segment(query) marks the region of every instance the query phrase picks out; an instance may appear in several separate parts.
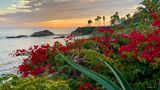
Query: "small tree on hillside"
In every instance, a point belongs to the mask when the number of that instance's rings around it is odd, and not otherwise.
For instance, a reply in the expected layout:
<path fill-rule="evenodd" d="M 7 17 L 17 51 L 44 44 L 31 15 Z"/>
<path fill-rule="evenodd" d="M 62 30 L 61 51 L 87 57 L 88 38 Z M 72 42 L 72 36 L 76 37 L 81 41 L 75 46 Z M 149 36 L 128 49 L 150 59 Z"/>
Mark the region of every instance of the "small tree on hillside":
<path fill-rule="evenodd" d="M 105 27 L 105 16 L 101 17 L 103 18 L 103 24 Z"/>
<path fill-rule="evenodd" d="M 120 22 L 120 19 L 117 11 L 113 16 L 110 17 L 111 21 L 110 20 L 111 25 L 115 25 L 117 23 L 115 22 Z"/>
<path fill-rule="evenodd" d="M 88 20 L 88 24 L 90 27 L 92 23 L 93 23 L 91 19 Z"/>

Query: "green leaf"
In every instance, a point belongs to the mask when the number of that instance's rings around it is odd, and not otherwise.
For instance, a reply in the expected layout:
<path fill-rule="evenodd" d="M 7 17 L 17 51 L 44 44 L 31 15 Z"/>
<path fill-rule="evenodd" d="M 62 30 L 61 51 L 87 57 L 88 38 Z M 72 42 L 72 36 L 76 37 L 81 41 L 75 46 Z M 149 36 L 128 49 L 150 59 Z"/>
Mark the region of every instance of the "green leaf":
<path fill-rule="evenodd" d="M 97 73 L 83 67 L 73 62 L 72 60 L 68 59 L 69 58 L 63 55 L 57 50 L 58 54 L 70 65 L 76 69 L 89 77 L 93 79 L 103 86 L 105 89 L 110 90 L 121 90 L 120 87 L 119 87 L 111 81 L 106 78 L 103 76 Z"/>
<path fill-rule="evenodd" d="M 131 90 L 131 88 L 127 81 L 119 71 L 108 62 L 106 60 L 104 63 L 108 68 L 109 66 L 109 68 L 118 80 L 123 90 Z M 104 61 L 99 58 L 98 59 L 101 61 Z"/>

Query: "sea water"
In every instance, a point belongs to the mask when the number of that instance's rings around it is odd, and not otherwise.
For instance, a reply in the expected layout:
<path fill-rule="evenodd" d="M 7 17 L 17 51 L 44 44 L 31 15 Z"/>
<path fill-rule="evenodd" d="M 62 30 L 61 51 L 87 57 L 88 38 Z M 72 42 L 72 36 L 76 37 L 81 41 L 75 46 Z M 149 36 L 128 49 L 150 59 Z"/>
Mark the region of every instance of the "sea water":
<path fill-rule="evenodd" d="M 0 30 L 0 75 L 10 73 L 17 73 L 17 69 L 18 65 L 22 63 L 23 57 L 19 56 L 20 57 L 13 57 L 13 52 L 17 50 L 18 49 L 27 49 L 32 46 L 37 45 L 48 44 L 53 45 L 54 42 L 57 41 L 61 42 L 63 45 L 65 42 L 63 38 L 59 39 L 53 39 L 54 36 L 38 37 L 19 38 L 5 38 L 9 36 L 26 35 L 30 35 L 34 33 L 35 32 L 40 31 L 42 30 L 25 29 L 16 29 L 12 30 L 10 29 L 6 29 L 4 30 Z M 55 29 L 51 29 L 50 31 L 56 34 L 68 34 L 72 31 L 76 29 L 74 28 L 69 28 L 61 29 L 57 28 Z"/>

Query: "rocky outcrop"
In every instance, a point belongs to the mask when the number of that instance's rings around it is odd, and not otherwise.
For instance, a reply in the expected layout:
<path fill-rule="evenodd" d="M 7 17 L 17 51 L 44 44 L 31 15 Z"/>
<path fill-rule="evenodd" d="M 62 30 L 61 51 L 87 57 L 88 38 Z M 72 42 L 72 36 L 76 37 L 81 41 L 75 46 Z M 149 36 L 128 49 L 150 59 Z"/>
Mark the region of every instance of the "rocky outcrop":
<path fill-rule="evenodd" d="M 29 36 L 27 35 L 19 35 L 17 36 L 10 36 L 5 38 L 25 38 Z"/>
<path fill-rule="evenodd" d="M 36 32 L 31 35 L 31 37 L 37 37 L 50 36 L 54 35 L 55 34 L 51 32 L 48 30 L 44 30 L 42 31 Z"/>
<path fill-rule="evenodd" d="M 58 37 L 53 37 L 53 39 L 65 38 L 65 36 L 56 36 Z"/>
<path fill-rule="evenodd" d="M 71 32 L 72 35 L 77 36 L 87 35 L 91 35 L 92 33 L 96 31 L 96 27 L 78 27 L 75 31 Z"/>
<path fill-rule="evenodd" d="M 71 32 L 72 35 L 77 36 L 90 35 L 94 35 L 98 34 L 97 29 L 100 28 L 111 28 L 111 26 L 100 26 L 98 27 L 78 27 L 75 31 Z"/>

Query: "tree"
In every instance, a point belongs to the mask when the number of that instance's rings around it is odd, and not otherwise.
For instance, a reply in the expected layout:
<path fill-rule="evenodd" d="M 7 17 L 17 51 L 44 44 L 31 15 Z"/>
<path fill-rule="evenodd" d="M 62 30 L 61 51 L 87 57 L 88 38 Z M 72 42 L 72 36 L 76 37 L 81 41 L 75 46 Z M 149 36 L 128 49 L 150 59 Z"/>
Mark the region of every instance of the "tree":
<path fill-rule="evenodd" d="M 90 27 L 92 22 L 93 23 L 91 19 L 88 20 L 88 24 Z"/>
<path fill-rule="evenodd" d="M 129 14 L 126 15 L 127 19 L 131 19 L 131 15 Z"/>
<path fill-rule="evenodd" d="M 142 12 L 147 13 L 157 12 L 160 8 L 160 1 L 158 0 L 145 0 L 139 4 L 143 5 L 143 7 L 138 7 L 138 9 L 137 7 L 138 11 Z"/>
<path fill-rule="evenodd" d="M 111 21 L 110 20 L 111 25 L 114 25 L 115 23 L 115 18 L 112 16 L 110 17 Z"/>
<path fill-rule="evenodd" d="M 95 20 L 95 24 L 97 27 L 97 25 L 98 20 L 96 16 Z"/>
<path fill-rule="evenodd" d="M 123 17 L 120 19 L 121 23 L 123 23 L 127 20 L 125 19 L 127 18 Z"/>
<path fill-rule="evenodd" d="M 99 16 L 97 16 L 98 24 L 100 27 L 101 23 L 101 17 Z"/>
<path fill-rule="evenodd" d="M 110 20 L 111 25 L 115 25 L 115 24 L 120 22 L 120 19 L 117 11 L 113 16 L 110 17 L 111 21 Z"/>
<path fill-rule="evenodd" d="M 156 12 L 158 12 L 160 9 L 160 1 L 158 0 L 145 0 L 139 4 L 144 5 L 142 6 L 137 8 L 140 16 L 142 18 L 142 22 L 148 22 L 152 19 L 149 17 L 149 13 Z"/>
<path fill-rule="evenodd" d="M 101 17 L 103 18 L 103 24 L 105 27 L 105 16 Z"/>
<path fill-rule="evenodd" d="M 120 19 L 117 11 L 113 16 L 115 19 L 119 21 Z"/>

